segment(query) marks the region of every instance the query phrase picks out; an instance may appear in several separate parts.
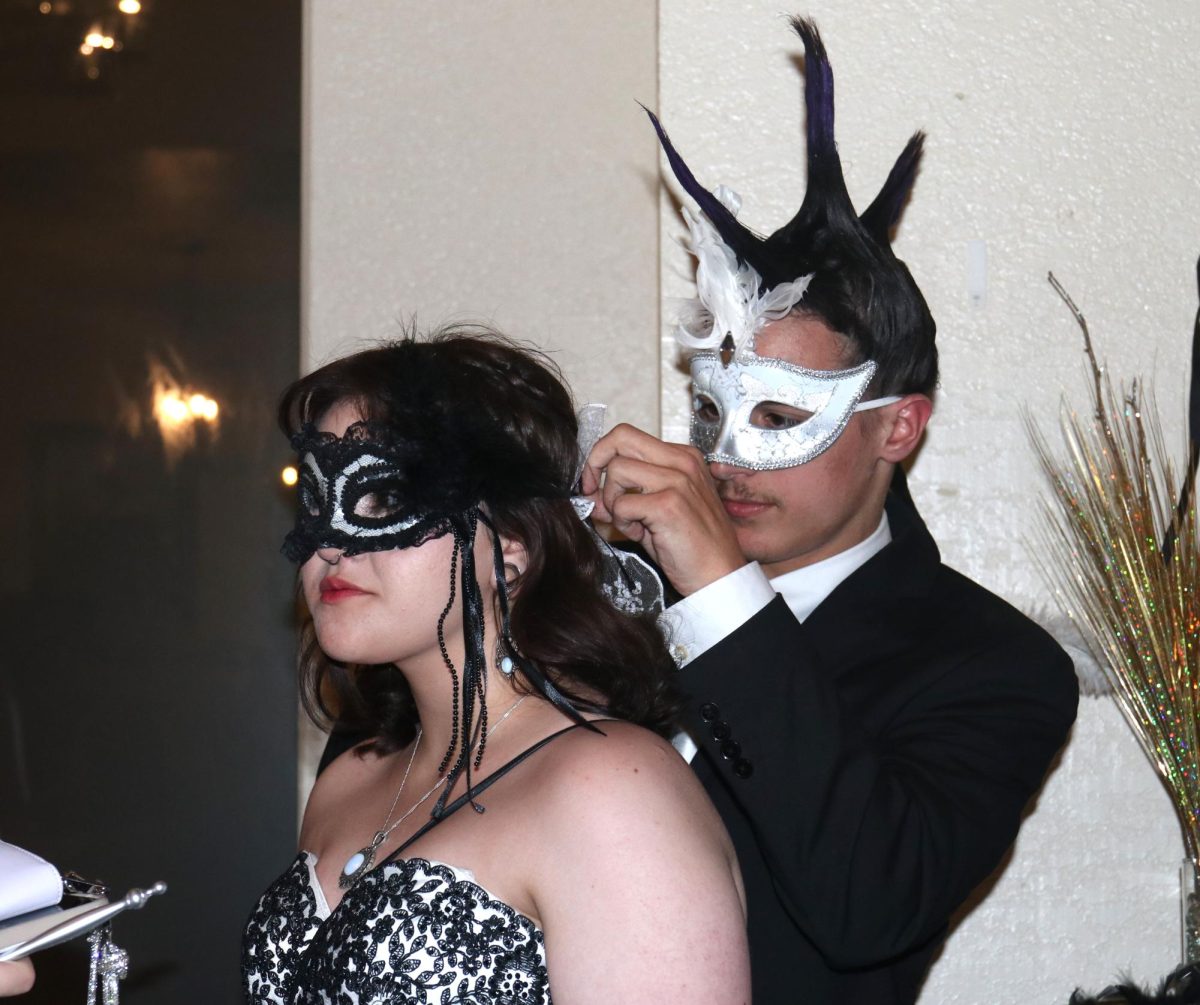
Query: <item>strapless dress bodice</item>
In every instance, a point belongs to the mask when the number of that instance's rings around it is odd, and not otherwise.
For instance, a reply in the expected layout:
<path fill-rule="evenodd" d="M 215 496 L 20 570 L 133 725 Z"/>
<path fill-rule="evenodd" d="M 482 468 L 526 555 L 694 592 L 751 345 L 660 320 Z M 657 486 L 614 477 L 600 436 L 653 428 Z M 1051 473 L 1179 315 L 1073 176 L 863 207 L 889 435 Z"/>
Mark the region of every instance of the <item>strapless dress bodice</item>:
<path fill-rule="evenodd" d="M 304 851 L 261 897 L 244 930 L 242 971 L 246 1001 L 255 1005 L 387 1005 L 399 1003 L 550 1005 L 543 933 L 534 922 L 478 885 L 470 871 L 420 858 L 394 858 L 367 872 L 331 912 L 315 875 L 316 855 Z"/>

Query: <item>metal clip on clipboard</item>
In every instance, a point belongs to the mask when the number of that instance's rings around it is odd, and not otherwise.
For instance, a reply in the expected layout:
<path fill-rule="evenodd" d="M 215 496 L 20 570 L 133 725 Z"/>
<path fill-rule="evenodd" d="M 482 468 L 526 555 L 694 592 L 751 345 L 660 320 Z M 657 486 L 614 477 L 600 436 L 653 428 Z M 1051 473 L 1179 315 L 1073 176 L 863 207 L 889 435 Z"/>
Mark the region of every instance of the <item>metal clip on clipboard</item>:
<path fill-rule="evenodd" d="M 0 927 L 0 962 L 14 961 L 87 934 L 90 948 L 90 968 L 86 1005 L 119 1005 L 119 983 L 128 972 L 128 954 L 113 943 L 111 935 L 111 920 L 127 909 L 140 909 L 152 897 L 166 892 L 166 884 L 160 881 L 147 889 L 132 889 L 120 900 L 109 902 L 104 885 L 85 880 L 75 874 L 67 874 L 62 878 L 63 896 L 59 906 L 33 912 L 9 921 L 6 927 Z"/>
<path fill-rule="evenodd" d="M 67 917 L 36 934 L 19 942 L 9 945 L 0 951 L 0 962 L 13 961 L 81 936 L 111 921 L 113 917 L 128 909 L 140 909 L 152 896 L 166 893 L 167 885 L 161 881 L 146 889 L 133 888 L 120 900 L 109 903 L 102 893 L 91 894 L 96 903 L 62 911 Z M 68 877 L 64 879 L 65 891 L 80 896 L 68 887 L 73 877 Z M 98 884 L 87 884 L 94 890 L 103 890 Z"/>

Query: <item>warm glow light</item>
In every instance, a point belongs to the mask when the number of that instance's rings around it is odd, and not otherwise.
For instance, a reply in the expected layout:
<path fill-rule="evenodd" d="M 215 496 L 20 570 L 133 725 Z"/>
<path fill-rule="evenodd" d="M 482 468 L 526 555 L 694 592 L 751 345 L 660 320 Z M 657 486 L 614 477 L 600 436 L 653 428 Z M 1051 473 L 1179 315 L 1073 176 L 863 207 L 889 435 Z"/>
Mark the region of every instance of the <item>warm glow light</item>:
<path fill-rule="evenodd" d="M 94 48 L 103 46 L 105 37 L 100 31 L 92 30 L 85 37 L 84 43 Z"/>
<path fill-rule="evenodd" d="M 167 452 L 168 463 L 173 464 L 183 453 L 196 445 L 197 427 L 204 426 L 211 428 L 210 436 L 215 437 L 219 431 L 217 419 L 220 413 L 220 405 L 213 398 L 188 386 L 157 359 L 150 357 L 149 362 L 153 414 Z"/>
<path fill-rule="evenodd" d="M 85 56 L 90 56 L 94 50 L 93 46 L 85 42 L 80 47 L 80 52 Z"/>
<path fill-rule="evenodd" d="M 283 468 L 281 472 L 281 480 L 285 486 L 291 487 L 297 484 L 299 475 L 296 467 L 290 465 Z"/>
<path fill-rule="evenodd" d="M 52 9 L 52 4 L 47 0 L 43 0 L 38 7 L 40 13 L 45 14 L 51 13 Z"/>
<path fill-rule="evenodd" d="M 138 0 L 121 0 L 118 4 L 118 9 L 123 13 L 131 15 L 139 13 L 143 7 Z"/>
<path fill-rule="evenodd" d="M 102 37 L 101 46 L 105 49 L 112 49 L 115 42 L 114 38 L 106 35 Z"/>
<path fill-rule="evenodd" d="M 174 390 L 167 390 L 157 396 L 155 402 L 155 413 L 161 424 L 174 427 L 182 425 L 191 419 L 191 411 L 187 403 L 183 401 L 178 392 Z"/>
<path fill-rule="evenodd" d="M 192 415 L 209 422 L 215 421 L 219 413 L 219 407 L 216 401 L 204 395 L 196 393 L 188 399 L 188 407 Z"/>
<path fill-rule="evenodd" d="M 185 398 L 178 389 L 164 387 L 156 390 L 154 402 L 154 411 L 161 427 L 174 428 L 189 425 L 198 419 L 211 423 L 215 421 L 219 413 L 219 407 L 216 401 L 200 393 L 194 393 Z"/>

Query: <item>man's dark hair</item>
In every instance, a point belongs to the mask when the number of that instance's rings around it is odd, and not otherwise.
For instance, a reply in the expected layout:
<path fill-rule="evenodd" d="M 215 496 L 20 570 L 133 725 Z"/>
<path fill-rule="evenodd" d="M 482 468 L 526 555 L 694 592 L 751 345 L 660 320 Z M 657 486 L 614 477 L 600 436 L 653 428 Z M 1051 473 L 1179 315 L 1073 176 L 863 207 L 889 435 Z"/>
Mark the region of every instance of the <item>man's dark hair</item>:
<path fill-rule="evenodd" d="M 808 179 L 804 202 L 791 221 L 765 239 L 749 230 L 710 192 L 699 184 L 670 142 L 657 117 L 649 113 L 676 178 L 703 211 L 738 258 L 758 271 L 763 292 L 811 272 L 812 280 L 797 310 L 818 318 L 853 342 L 858 360 L 873 359 L 878 367 L 872 386 L 875 394 L 931 393 L 937 381 L 936 326 L 923 297 L 905 264 L 893 253 L 889 239 L 914 182 L 923 147 L 924 134 L 918 131 L 908 142 L 875 200 L 858 216 L 847 192 L 834 137 L 834 94 L 832 70 L 816 26 L 809 20 L 795 17 L 790 21 L 805 46 Z"/>

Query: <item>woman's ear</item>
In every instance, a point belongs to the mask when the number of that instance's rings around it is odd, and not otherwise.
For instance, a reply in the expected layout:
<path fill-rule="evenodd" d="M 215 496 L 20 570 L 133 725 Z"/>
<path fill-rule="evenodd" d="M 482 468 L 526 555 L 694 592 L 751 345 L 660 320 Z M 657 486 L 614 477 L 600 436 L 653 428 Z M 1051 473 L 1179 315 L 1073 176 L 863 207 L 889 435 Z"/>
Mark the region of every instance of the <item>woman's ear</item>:
<path fill-rule="evenodd" d="M 520 578 L 526 570 L 528 565 L 528 556 L 524 544 L 514 538 L 501 536 L 501 550 L 503 562 L 505 583 L 511 591 L 519 586 Z"/>

